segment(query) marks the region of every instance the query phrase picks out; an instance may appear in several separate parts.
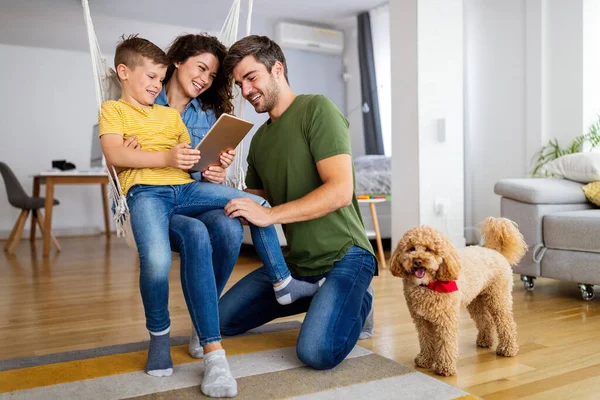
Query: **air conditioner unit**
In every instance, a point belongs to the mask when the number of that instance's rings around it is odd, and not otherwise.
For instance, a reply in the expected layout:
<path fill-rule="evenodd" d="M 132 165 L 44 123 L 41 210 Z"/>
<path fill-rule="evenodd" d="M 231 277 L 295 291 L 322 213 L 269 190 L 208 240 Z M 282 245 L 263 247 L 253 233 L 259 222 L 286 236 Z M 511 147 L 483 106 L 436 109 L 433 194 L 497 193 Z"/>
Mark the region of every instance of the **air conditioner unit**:
<path fill-rule="evenodd" d="M 330 54 L 342 54 L 344 46 L 344 36 L 342 31 L 311 26 L 284 22 L 277 23 L 276 32 L 278 44 L 285 48 L 291 48 Z"/>

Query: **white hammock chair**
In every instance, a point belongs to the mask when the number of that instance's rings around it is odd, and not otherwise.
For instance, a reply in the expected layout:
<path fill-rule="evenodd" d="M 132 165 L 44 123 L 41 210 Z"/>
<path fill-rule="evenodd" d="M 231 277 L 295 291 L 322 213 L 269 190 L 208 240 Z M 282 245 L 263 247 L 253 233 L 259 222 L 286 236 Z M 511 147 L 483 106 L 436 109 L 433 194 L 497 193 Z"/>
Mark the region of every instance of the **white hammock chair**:
<path fill-rule="evenodd" d="M 82 0 L 84 14 L 92 63 L 97 104 L 100 113 L 102 103 L 109 100 L 117 100 L 121 94 L 121 88 L 115 71 L 107 63 L 101 52 L 91 17 L 88 0 Z M 113 205 L 114 212 L 113 216 L 115 223 L 118 237 L 124 237 L 130 248 L 137 249 L 131 228 L 129 211 L 125 197 L 122 192 L 120 182 L 113 166 L 110 171 L 107 167 L 110 185 L 108 196 Z M 237 40 L 239 23 L 241 0 L 233 0 L 231 8 L 218 36 L 219 40 L 228 48 Z M 236 148 L 236 156 L 232 164 L 227 170 L 226 184 L 241 190 L 245 189 L 244 178 L 244 173 L 242 165 L 242 158 L 244 150 L 244 140 Z M 243 99 L 238 88 L 234 84 L 233 88 L 234 98 L 234 109 L 239 117 L 243 117 Z M 248 14 L 246 26 L 246 36 L 250 35 L 253 0 L 248 0 Z"/>

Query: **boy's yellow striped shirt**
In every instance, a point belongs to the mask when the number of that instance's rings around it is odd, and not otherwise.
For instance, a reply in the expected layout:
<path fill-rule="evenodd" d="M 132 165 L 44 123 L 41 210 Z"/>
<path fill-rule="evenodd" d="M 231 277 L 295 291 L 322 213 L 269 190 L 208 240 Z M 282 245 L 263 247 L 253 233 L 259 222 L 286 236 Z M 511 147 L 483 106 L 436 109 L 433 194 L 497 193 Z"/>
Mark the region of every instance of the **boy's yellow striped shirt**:
<path fill-rule="evenodd" d="M 103 102 L 99 119 L 99 136 L 106 134 L 117 134 L 126 139 L 132 136 L 136 136 L 136 140 L 141 146 L 143 151 L 167 151 L 179 143 L 190 143 L 190 138 L 187 130 L 178 112 L 173 109 L 155 104 L 150 108 L 144 108 L 133 105 L 122 100 Z M 136 184 L 159 185 L 174 185 L 190 183 L 194 181 L 187 172 L 177 168 L 166 167 L 162 168 L 153 168 L 125 169 L 118 174 L 123 194 L 127 194 L 130 188 Z"/>

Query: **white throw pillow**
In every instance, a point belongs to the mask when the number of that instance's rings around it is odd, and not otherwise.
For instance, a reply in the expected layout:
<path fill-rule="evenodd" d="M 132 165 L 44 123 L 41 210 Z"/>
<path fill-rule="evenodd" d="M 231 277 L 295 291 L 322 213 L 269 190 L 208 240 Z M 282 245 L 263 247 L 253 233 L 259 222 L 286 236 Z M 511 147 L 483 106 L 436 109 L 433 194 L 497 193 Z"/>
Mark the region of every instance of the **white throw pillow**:
<path fill-rule="evenodd" d="M 559 177 L 583 183 L 587 183 L 600 180 L 600 153 L 594 152 L 582 152 L 563 156 L 546 164 L 541 170 L 542 175 Z"/>

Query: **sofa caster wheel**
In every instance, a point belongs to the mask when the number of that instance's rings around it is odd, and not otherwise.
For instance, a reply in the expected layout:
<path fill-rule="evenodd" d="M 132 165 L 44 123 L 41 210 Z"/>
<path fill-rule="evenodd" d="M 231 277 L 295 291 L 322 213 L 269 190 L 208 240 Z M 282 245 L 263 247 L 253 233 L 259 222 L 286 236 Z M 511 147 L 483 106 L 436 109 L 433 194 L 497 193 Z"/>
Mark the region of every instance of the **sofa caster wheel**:
<path fill-rule="evenodd" d="M 583 300 L 589 301 L 593 299 L 595 296 L 594 289 L 593 285 L 579 283 L 581 284 L 577 285 L 579 286 Z"/>
<path fill-rule="evenodd" d="M 534 290 L 535 284 L 535 277 L 525 275 L 521 275 L 521 281 L 523 281 L 524 287 L 526 290 L 530 291 Z"/>

